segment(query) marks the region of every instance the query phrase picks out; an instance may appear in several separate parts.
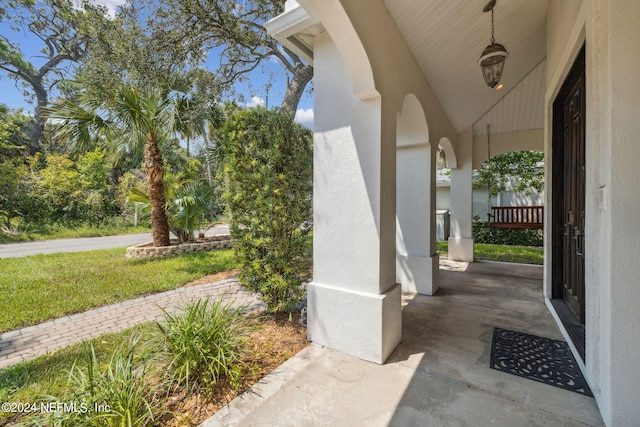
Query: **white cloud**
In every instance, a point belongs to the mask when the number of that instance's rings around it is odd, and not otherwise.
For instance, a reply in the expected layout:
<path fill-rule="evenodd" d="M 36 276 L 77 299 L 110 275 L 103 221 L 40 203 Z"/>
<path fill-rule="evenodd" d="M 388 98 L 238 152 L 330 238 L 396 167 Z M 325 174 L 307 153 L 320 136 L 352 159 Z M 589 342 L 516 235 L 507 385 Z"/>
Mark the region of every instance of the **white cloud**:
<path fill-rule="evenodd" d="M 265 100 L 255 95 L 251 97 L 251 102 L 245 103 L 245 107 L 252 108 L 257 107 L 259 106 L 264 107 L 266 104 Z"/>
<path fill-rule="evenodd" d="M 109 10 L 109 14 L 113 17 L 115 16 L 115 13 L 118 7 L 124 4 L 125 4 L 126 0 L 90 0 L 93 4 L 105 6 Z"/>
<path fill-rule="evenodd" d="M 314 115 L 314 111 L 312 107 L 307 109 L 297 109 L 295 116 L 295 121 L 301 124 L 311 128 L 313 127 Z"/>

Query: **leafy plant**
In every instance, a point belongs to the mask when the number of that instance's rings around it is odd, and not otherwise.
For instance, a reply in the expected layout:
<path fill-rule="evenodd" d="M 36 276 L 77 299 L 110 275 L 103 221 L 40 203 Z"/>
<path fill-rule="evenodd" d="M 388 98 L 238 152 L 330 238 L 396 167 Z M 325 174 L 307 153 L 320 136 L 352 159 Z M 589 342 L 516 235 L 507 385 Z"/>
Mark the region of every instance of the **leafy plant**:
<path fill-rule="evenodd" d="M 87 344 L 85 348 L 85 361 L 84 366 L 74 363 L 69 373 L 69 385 L 73 392 L 70 396 L 58 397 L 47 396 L 44 400 L 66 404 L 76 404 L 73 411 L 58 411 L 47 415 L 47 425 L 64 426 L 91 425 L 120 427 L 124 426 L 131 427 L 144 426 L 154 419 L 154 408 L 152 404 L 153 389 L 145 379 L 146 363 L 138 364 L 135 357 L 136 348 L 140 340 L 139 336 L 126 341 L 114 351 L 106 365 L 100 365 L 93 344 Z M 40 418 L 32 421 L 41 421 Z"/>
<path fill-rule="evenodd" d="M 181 242 L 190 241 L 194 240 L 194 231 L 202 227 L 205 214 L 209 208 L 213 192 L 212 187 L 203 181 L 184 181 L 167 187 L 166 186 L 167 212 L 170 230 L 178 237 Z M 126 197 L 127 203 L 132 204 L 139 203 L 141 208 L 140 212 L 144 215 L 148 216 L 150 212 L 150 201 L 148 195 L 144 192 L 134 187 L 129 189 L 129 192 Z"/>
<path fill-rule="evenodd" d="M 182 184 L 175 189 L 169 201 L 169 212 L 170 224 L 175 224 L 181 240 L 186 241 L 191 241 L 194 237 L 194 231 L 200 227 L 210 203 L 213 192 L 212 188 L 205 182 L 199 181 L 190 181 Z"/>
<path fill-rule="evenodd" d="M 473 238 L 476 243 L 481 243 L 499 245 L 539 246 L 543 246 L 543 235 L 542 230 L 514 229 L 492 228 L 487 221 L 477 220 L 473 222 Z"/>
<path fill-rule="evenodd" d="M 30 197 L 37 208 L 39 215 L 56 219 L 71 218 L 78 209 L 79 194 L 82 177 L 76 169 L 73 161 L 69 157 L 67 153 L 63 155 L 37 155 L 31 163 L 37 162 L 39 156 L 47 165 L 34 173 L 34 181 L 29 192 Z"/>
<path fill-rule="evenodd" d="M 232 384 L 238 384 L 243 352 L 242 345 L 246 340 L 246 333 L 251 329 L 244 314 L 246 307 L 234 307 L 219 300 L 212 302 L 208 298 L 184 305 L 175 315 L 164 311 L 165 320 L 157 325 L 165 341 L 164 356 L 167 360 L 167 368 L 169 388 L 183 385 L 188 392 L 201 389 L 206 393 L 222 378 L 228 378 Z"/>
<path fill-rule="evenodd" d="M 544 187 L 544 153 L 539 151 L 529 151 L 525 150 L 505 153 L 495 156 L 483 163 L 477 172 L 477 177 L 474 184 L 477 186 L 488 186 L 490 195 L 494 197 L 499 193 L 506 191 L 523 192 L 527 194 L 531 194 L 532 190 L 542 191 Z"/>
<path fill-rule="evenodd" d="M 30 118 L 26 115 L 22 109 L 18 110 L 13 110 L 9 108 L 4 104 L 0 103 L 0 161 L 4 158 L 11 158 L 23 155 L 27 152 L 26 148 L 30 145 L 30 141 L 28 137 Z"/>
<path fill-rule="evenodd" d="M 311 250 L 308 240 L 312 228 L 308 221 L 311 215 L 312 172 L 312 154 L 311 131 L 293 122 L 291 115 L 284 112 L 256 108 L 237 112 L 229 117 L 223 130 L 222 145 L 230 181 L 230 192 L 226 195 L 231 213 L 231 232 L 233 237 L 235 254 L 242 269 L 239 278 L 242 284 L 252 291 L 260 293 L 268 309 L 273 312 L 292 310 L 305 293 L 302 284 L 310 278 Z"/>

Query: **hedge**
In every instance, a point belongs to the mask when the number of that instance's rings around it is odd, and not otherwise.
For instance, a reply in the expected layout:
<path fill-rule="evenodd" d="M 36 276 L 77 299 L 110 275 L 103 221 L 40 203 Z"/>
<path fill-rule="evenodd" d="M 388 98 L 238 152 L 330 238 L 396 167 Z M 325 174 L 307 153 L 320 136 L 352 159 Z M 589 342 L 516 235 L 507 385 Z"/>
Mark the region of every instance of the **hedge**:
<path fill-rule="evenodd" d="M 473 237 L 475 243 L 495 244 L 502 245 L 533 246 L 543 246 L 543 230 L 537 229 L 516 229 L 494 228 L 489 227 L 488 221 L 477 220 L 473 222 Z"/>

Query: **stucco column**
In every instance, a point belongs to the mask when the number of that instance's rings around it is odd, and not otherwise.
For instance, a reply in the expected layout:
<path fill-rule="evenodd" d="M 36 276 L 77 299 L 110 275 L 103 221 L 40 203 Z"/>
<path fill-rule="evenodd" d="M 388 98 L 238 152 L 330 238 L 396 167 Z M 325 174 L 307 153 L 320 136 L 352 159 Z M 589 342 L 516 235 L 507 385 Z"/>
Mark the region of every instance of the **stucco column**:
<path fill-rule="evenodd" d="M 438 257 L 435 244 L 435 160 L 437 152 L 435 145 L 428 142 L 429 132 L 422 108 L 416 97 L 408 96 L 405 100 L 402 111 L 397 117 L 397 135 L 396 168 L 397 172 L 396 189 L 396 251 L 396 277 L 404 292 L 415 292 L 432 296 L 438 290 Z"/>
<path fill-rule="evenodd" d="M 314 202 L 314 279 L 308 286 L 308 338 L 317 343 L 366 360 L 382 364 L 401 340 L 401 319 L 400 286 L 395 283 L 395 139 L 393 132 L 385 131 L 382 122 L 382 104 L 380 96 L 362 100 L 355 96 L 351 80 L 340 54 L 327 33 L 316 37 L 314 48 L 315 69 Z"/>
<path fill-rule="evenodd" d="M 473 262 L 473 247 L 474 241 L 472 235 L 473 201 L 472 185 L 473 145 L 473 133 L 471 127 L 458 135 L 457 168 L 451 170 L 451 199 L 450 236 L 448 242 L 448 259 L 456 261 Z"/>

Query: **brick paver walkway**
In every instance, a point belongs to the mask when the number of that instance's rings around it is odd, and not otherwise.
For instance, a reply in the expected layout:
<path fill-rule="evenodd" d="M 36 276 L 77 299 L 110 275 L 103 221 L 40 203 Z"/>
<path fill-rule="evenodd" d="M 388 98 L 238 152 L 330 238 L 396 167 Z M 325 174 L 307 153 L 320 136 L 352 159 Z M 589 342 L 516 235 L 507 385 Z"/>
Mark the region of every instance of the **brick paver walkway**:
<path fill-rule="evenodd" d="M 227 302 L 233 302 L 239 306 L 247 305 L 249 310 L 263 309 L 263 304 L 257 296 L 246 290 L 233 278 L 213 283 L 189 287 L 184 287 L 115 304 L 60 318 L 40 324 L 4 333 L 0 338 L 0 368 L 45 354 L 81 341 L 97 337 L 103 334 L 117 332 L 148 321 L 163 319 L 162 307 L 169 312 L 189 301 L 194 301 L 203 297 L 221 298 Z"/>

